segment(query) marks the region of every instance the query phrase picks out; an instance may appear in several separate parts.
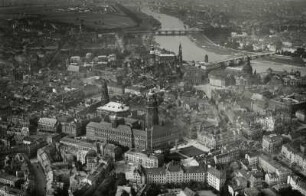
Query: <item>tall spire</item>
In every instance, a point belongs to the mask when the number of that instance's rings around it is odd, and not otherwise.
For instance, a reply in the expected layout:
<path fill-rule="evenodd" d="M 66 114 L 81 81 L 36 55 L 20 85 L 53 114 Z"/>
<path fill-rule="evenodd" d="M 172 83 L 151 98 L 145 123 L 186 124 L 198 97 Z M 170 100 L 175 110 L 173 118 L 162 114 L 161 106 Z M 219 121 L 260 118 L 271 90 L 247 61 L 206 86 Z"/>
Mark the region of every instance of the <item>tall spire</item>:
<path fill-rule="evenodd" d="M 109 97 L 107 83 L 104 79 L 102 82 L 101 89 L 101 104 L 102 106 L 108 103 L 109 101 Z"/>
<path fill-rule="evenodd" d="M 149 65 L 151 66 L 155 66 L 155 59 L 156 61 L 155 57 L 156 59 L 155 54 L 155 49 L 153 45 L 151 45 L 150 54 Z"/>
<path fill-rule="evenodd" d="M 182 57 L 182 47 L 181 42 L 179 45 L 178 58 L 179 65 L 182 65 L 182 60 L 183 62 Z"/>

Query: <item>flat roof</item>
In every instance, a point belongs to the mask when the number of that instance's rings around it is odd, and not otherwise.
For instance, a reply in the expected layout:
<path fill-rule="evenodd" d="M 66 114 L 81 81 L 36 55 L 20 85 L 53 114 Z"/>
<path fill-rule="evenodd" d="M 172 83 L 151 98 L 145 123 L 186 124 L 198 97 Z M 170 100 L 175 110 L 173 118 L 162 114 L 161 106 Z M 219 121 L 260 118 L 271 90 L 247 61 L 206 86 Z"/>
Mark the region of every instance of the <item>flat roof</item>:
<path fill-rule="evenodd" d="M 130 108 L 124 104 L 116 102 L 110 102 L 108 103 L 103 106 L 97 108 L 97 110 L 103 110 L 113 112 L 125 112 L 130 110 Z"/>

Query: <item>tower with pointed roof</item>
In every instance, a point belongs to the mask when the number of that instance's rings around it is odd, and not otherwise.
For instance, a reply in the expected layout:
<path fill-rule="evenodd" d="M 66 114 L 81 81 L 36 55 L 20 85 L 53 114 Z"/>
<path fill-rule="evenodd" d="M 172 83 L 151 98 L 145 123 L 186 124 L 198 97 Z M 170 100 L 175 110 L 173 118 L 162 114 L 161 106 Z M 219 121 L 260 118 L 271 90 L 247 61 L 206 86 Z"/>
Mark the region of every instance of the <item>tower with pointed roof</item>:
<path fill-rule="evenodd" d="M 178 58 L 179 65 L 181 66 L 183 61 L 182 54 L 182 47 L 181 42 L 179 45 Z"/>
<path fill-rule="evenodd" d="M 109 97 L 107 83 L 104 79 L 102 82 L 101 89 L 101 104 L 102 106 L 108 103 L 109 103 Z"/>
<path fill-rule="evenodd" d="M 149 62 L 150 67 L 151 66 L 155 66 L 156 60 L 155 49 L 153 45 L 151 45 L 150 53 Z"/>

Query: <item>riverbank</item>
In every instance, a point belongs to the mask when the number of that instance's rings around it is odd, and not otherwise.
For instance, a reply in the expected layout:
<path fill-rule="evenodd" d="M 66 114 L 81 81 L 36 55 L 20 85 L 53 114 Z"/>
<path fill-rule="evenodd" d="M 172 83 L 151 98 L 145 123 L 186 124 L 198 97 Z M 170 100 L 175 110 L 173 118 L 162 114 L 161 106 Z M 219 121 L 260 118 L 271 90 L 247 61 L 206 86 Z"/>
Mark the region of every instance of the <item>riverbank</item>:
<path fill-rule="evenodd" d="M 188 35 L 189 39 L 193 42 L 199 47 L 203 48 L 208 51 L 221 55 L 231 55 L 231 56 L 239 54 L 241 55 L 244 54 L 251 54 L 248 52 L 236 50 L 230 48 L 226 48 L 218 45 L 211 41 L 206 35 L 199 33 L 195 34 L 192 34 Z"/>

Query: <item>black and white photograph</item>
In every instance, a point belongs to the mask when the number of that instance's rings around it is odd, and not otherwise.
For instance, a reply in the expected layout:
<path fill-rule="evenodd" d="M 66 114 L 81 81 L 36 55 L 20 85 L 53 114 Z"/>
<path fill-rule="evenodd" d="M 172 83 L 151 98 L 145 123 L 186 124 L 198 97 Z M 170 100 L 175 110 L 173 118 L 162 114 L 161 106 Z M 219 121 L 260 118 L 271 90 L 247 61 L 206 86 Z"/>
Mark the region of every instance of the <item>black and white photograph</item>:
<path fill-rule="evenodd" d="M 0 0 L 0 196 L 306 196 L 306 0 Z"/>

